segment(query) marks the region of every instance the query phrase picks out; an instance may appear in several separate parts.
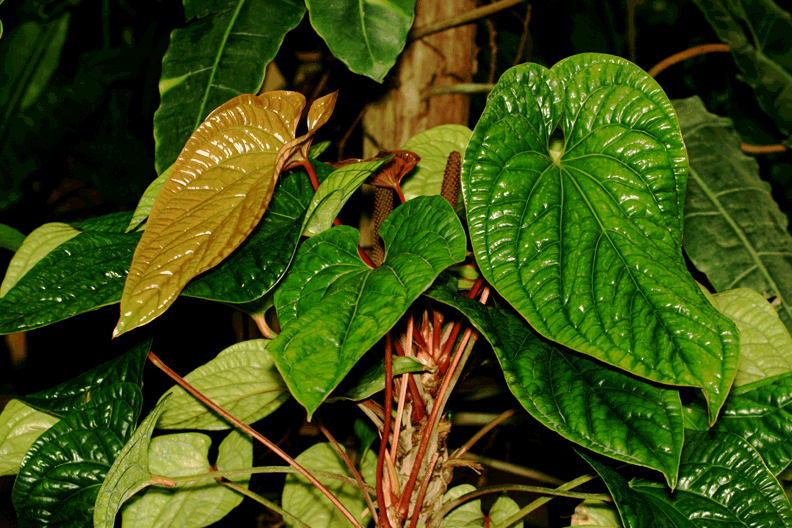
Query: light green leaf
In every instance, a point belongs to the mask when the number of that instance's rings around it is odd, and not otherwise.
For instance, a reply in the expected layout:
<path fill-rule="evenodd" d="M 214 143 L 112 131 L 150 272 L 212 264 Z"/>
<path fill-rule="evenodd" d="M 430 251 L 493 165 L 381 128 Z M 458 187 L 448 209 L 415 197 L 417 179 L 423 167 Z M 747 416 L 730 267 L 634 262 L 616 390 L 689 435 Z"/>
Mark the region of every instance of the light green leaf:
<path fill-rule="evenodd" d="M 175 30 L 171 35 L 171 42 L 163 59 L 162 72 L 159 86 L 161 102 L 154 119 L 156 170 L 160 174 L 175 161 L 190 136 L 213 110 L 234 97 L 244 93 L 258 93 L 263 83 L 267 65 L 275 56 L 286 34 L 300 22 L 305 11 L 303 2 L 296 0 L 233 0 L 223 3 L 224 9 L 211 9 L 203 14 L 215 13 L 191 22 L 184 28 Z"/>
<path fill-rule="evenodd" d="M 380 82 L 395 63 L 404 46 L 413 21 L 415 0 L 341 0 L 330 2 L 319 0 L 306 0 L 312 26 L 325 41 L 335 57 L 341 60 L 350 70 Z"/>
<path fill-rule="evenodd" d="M 50 415 L 36 410 L 17 399 L 11 399 L 0 414 L 0 476 L 16 474 L 23 458 L 36 439 L 45 431 L 58 422 L 59 418 Z"/>
<path fill-rule="evenodd" d="M 121 382 L 107 387 L 90 402 L 67 415 L 38 437 L 24 457 L 15 482 L 12 496 L 20 527 L 61 526 L 84 526 L 90 523 L 93 505 L 100 487 L 114 460 L 132 433 L 141 410 L 143 398 L 140 388 L 134 384 Z"/>
<path fill-rule="evenodd" d="M 94 510 L 93 523 L 95 528 L 113 528 L 116 515 L 122 504 L 134 494 L 152 483 L 152 475 L 149 470 L 148 459 L 148 448 L 155 424 L 167 401 L 167 396 L 150 412 L 121 450 L 112 466 L 105 477 L 96 499 Z"/>
<path fill-rule="evenodd" d="M 584 501 L 575 508 L 575 512 L 572 517 L 572 522 L 571 526 L 588 526 L 600 528 L 623 528 L 619 516 L 618 511 L 613 504 L 598 500 L 593 500 L 589 499 Z"/>
<path fill-rule="evenodd" d="M 729 120 L 708 113 L 698 96 L 675 102 L 690 159 L 690 174 L 685 211 L 685 250 L 696 267 L 706 274 L 712 285 L 720 291 L 743 287 L 755 290 L 767 297 L 774 296 L 779 307 L 779 315 L 788 330 L 792 332 L 792 238 L 787 229 L 789 221 L 772 198 L 770 185 L 760 179 L 758 165 L 755 160 L 743 154 L 740 147 L 742 141 Z"/>
<path fill-rule="evenodd" d="M 411 137 L 400 149 L 411 151 L 419 155 L 420 159 L 415 169 L 400 183 L 407 201 L 419 195 L 440 195 L 448 156 L 454 151 L 464 153 L 472 132 L 468 127 L 462 125 L 449 124 L 437 126 Z"/>
<path fill-rule="evenodd" d="M 0 248 L 9 250 L 16 252 L 21 246 L 25 240 L 26 236 L 19 231 L 5 224 L 0 224 Z"/>
<path fill-rule="evenodd" d="M 385 262 L 374 270 L 361 261 L 358 251 L 359 233 L 349 226 L 336 227 L 310 239 L 301 246 L 286 278 L 276 293 L 275 303 L 283 331 L 268 347 L 292 394 L 312 414 L 355 364 L 397 321 L 412 303 L 434 280 L 443 269 L 464 259 L 465 251 L 464 231 L 452 209 L 441 197 L 419 197 L 395 209 L 382 225 L 380 232 L 387 249 Z"/>
<path fill-rule="evenodd" d="M 266 347 L 269 341 L 265 339 L 243 341 L 222 351 L 217 357 L 185 376 L 185 380 L 212 400 L 242 421 L 249 424 L 259 420 L 274 411 L 290 397 L 289 393 Z M 179 386 L 174 386 L 163 397 L 170 395 L 170 399 L 158 421 L 157 427 L 165 429 L 198 429 L 215 430 L 231 428 L 231 424 L 205 406 Z"/>
<path fill-rule="evenodd" d="M 734 382 L 735 387 L 748 384 L 758 380 L 783 374 L 792 371 L 792 338 L 771 304 L 759 293 L 746 287 L 717 294 L 713 297 L 715 307 L 734 322 L 740 334 L 740 353 L 737 375 Z"/>
<path fill-rule="evenodd" d="M 486 307 L 457 293 L 454 280 L 445 274 L 425 294 L 431 298 L 460 310 L 490 343 L 503 369 L 507 385 L 523 407 L 540 422 L 569 440 L 611 458 L 661 471 L 671 485 L 675 486 L 683 442 L 682 405 L 677 391 L 663 389 L 542 339 L 517 314 L 496 305 Z"/>
<path fill-rule="evenodd" d="M 0 288 L 0 297 L 5 296 L 26 273 L 53 250 L 70 239 L 80 234 L 80 230 L 64 223 L 47 223 L 34 230 L 24 240 L 22 244 L 16 251 L 9 265 Z"/>
<path fill-rule="evenodd" d="M 332 227 L 334 220 L 350 196 L 384 163 L 390 159 L 389 157 L 377 160 L 359 163 L 344 166 L 336 170 L 321 183 L 313 198 L 306 214 L 303 235 L 312 237 Z"/>
<path fill-rule="evenodd" d="M 447 514 L 442 521 L 441 528 L 483 528 L 487 526 L 500 526 L 502 522 L 519 511 L 519 506 L 505 494 L 501 494 L 492 506 L 487 516 L 481 511 L 481 499 L 475 499 L 464 503 Z M 444 503 L 454 500 L 465 494 L 475 491 L 476 487 L 469 484 L 461 484 L 447 491 L 443 497 Z M 522 521 L 510 525 L 510 528 L 523 528 Z"/>
<path fill-rule="evenodd" d="M 122 512 L 122 528 L 201 528 L 221 520 L 242 501 L 243 496 L 212 479 L 206 479 L 179 485 L 174 488 L 148 488 L 144 495 L 135 498 L 125 505 Z M 197 433 L 181 433 L 154 438 L 149 445 L 149 469 L 152 473 L 169 477 L 177 477 L 209 473 L 213 470 L 208 455 L 211 440 L 208 436 Z M 250 439 L 233 430 L 221 445 L 217 471 L 251 467 L 253 454 Z M 250 476 L 242 475 L 243 482 L 246 486 Z M 229 453 L 229 447 L 240 451 Z M 225 463 L 231 461 L 231 465 L 221 464 L 221 457 Z M 241 480 L 238 476 L 231 480 Z"/>
<path fill-rule="evenodd" d="M 169 177 L 173 165 L 171 165 L 147 187 L 140 199 L 125 231 L 126 233 L 139 229 L 141 225 L 148 217 L 158 194 Z"/>
<path fill-rule="evenodd" d="M 302 475 L 288 474 L 283 488 L 282 505 L 285 510 L 313 528 L 338 528 L 352 525 L 330 501 Z M 320 443 L 312 446 L 296 457 L 296 461 L 308 470 L 321 470 L 352 477 L 343 461 L 329 443 Z M 319 481 L 329 489 L 339 500 L 358 520 L 362 520 L 362 513 L 367 507 L 361 491 L 355 486 L 324 477 L 318 477 Z M 359 469 L 364 476 L 376 470 L 376 457 L 372 452 L 368 452 Z M 283 519 L 287 526 L 295 526 L 287 519 Z M 375 484 L 369 480 L 368 485 Z"/>
<path fill-rule="evenodd" d="M 473 250 L 484 278 L 544 337 L 654 382 L 702 388 L 709 404 L 709 420 L 714 423 L 736 373 L 739 345 L 735 326 L 708 303 L 685 267 L 681 246 L 687 160 L 674 109 L 656 82 L 634 65 L 621 58 L 598 54 L 581 54 L 563 60 L 548 70 L 536 64 L 523 64 L 507 71 L 493 90 L 467 148 L 463 161 L 462 186 Z M 563 153 L 551 152 L 550 141 L 556 129 L 565 135 Z"/>
<path fill-rule="evenodd" d="M 308 157 L 311 159 L 316 159 L 332 145 L 331 141 L 323 141 L 313 145 L 310 147 Z"/>

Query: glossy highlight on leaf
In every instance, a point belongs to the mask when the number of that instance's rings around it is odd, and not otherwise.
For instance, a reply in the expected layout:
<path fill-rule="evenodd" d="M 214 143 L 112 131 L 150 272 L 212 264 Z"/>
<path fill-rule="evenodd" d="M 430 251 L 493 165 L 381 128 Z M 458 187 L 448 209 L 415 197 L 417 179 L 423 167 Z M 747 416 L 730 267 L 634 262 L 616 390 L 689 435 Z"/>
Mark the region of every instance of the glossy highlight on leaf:
<path fill-rule="evenodd" d="M 50 415 L 39 411 L 29 406 L 17 399 L 12 399 L 5 406 L 0 415 L 0 476 L 16 474 L 26 453 L 37 438 L 45 431 L 58 422 L 59 418 Z"/>
<path fill-rule="evenodd" d="M 488 103 L 468 145 L 463 161 L 462 186 L 473 249 L 484 277 L 544 337 L 645 378 L 667 384 L 701 387 L 709 403 L 709 420 L 714 423 L 736 372 L 739 345 L 735 326 L 708 303 L 686 269 L 681 250 L 687 159 L 673 108 L 657 83 L 634 65 L 615 56 L 584 54 L 565 59 L 549 70 L 532 63 L 507 70 L 488 98 Z M 550 149 L 551 136 L 558 130 L 565 136 L 563 152 Z"/>
<path fill-rule="evenodd" d="M 443 269 L 465 258 L 465 239 L 462 227 L 450 206 L 441 197 L 420 197 L 397 208 L 382 225 L 380 232 L 387 248 L 386 259 L 380 267 L 372 269 L 362 261 L 358 253 L 359 233 L 351 227 L 340 226 L 317 235 L 302 245 L 286 278 L 276 292 L 275 304 L 283 332 L 266 347 L 272 355 L 292 394 L 312 414 L 355 364 L 397 321 L 417 297 L 430 285 Z"/>
<path fill-rule="evenodd" d="M 304 96 L 295 92 L 271 92 L 260 96 L 242 95 L 216 109 L 191 137 L 172 169 L 152 208 L 146 228 L 135 252 L 121 299 L 121 315 L 114 336 L 151 321 L 169 307 L 190 279 L 218 264 L 239 246 L 256 226 L 270 202 L 279 173 L 276 169 L 276 157 L 287 142 L 294 138 L 298 119 L 305 103 Z"/>

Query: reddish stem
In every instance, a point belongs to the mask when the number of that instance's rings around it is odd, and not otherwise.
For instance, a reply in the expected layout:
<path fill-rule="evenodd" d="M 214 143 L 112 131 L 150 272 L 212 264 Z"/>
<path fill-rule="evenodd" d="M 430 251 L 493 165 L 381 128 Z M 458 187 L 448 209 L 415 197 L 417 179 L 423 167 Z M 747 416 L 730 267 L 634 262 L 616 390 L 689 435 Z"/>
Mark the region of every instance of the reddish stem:
<path fill-rule="evenodd" d="M 408 387 L 413 401 L 412 414 L 412 419 L 414 423 L 420 422 L 426 415 L 426 412 L 424 403 L 412 374 L 407 374 Z M 394 341 L 393 343 L 399 356 L 405 356 L 405 353 L 398 341 Z"/>
<path fill-rule="evenodd" d="M 368 266 L 372 268 L 376 268 L 377 267 L 374 263 L 365 252 L 362 248 L 358 246 L 358 252 L 361 258 Z"/>
<path fill-rule="evenodd" d="M 729 52 L 730 50 L 727 44 L 718 43 L 720 44 L 708 44 L 696 46 L 675 54 L 665 59 L 653 67 L 647 72 L 649 76 L 654 77 L 667 68 L 694 56 L 714 52 Z"/>
<path fill-rule="evenodd" d="M 202 403 L 213 410 L 238 427 L 265 445 L 298 471 L 324 494 L 342 513 L 356 528 L 362 528 L 360 524 L 341 502 L 321 483 L 310 473 L 275 444 L 249 426 L 238 419 L 197 390 L 163 362 L 151 351 L 147 354 L 149 360 L 178 384 Z"/>
<path fill-rule="evenodd" d="M 435 453 L 432 458 L 429 465 L 428 470 L 423 482 L 416 501 L 415 506 L 411 520 L 411 528 L 417 528 L 417 525 L 424 498 L 431 480 L 431 478 L 434 468 L 439 457 L 439 453 Z"/>
<path fill-rule="evenodd" d="M 319 187 L 319 184 L 317 176 L 309 160 L 306 159 L 301 165 L 304 167 L 307 172 L 312 185 L 314 191 L 317 191 Z"/>
<path fill-rule="evenodd" d="M 385 398 L 384 421 L 376 471 L 377 499 L 379 511 L 380 525 L 384 528 L 392 528 L 388 518 L 385 502 L 385 494 L 383 473 L 385 458 L 387 455 L 387 441 L 391 423 L 392 401 L 392 351 L 390 334 L 388 333 L 386 337 L 385 366 L 386 370 L 385 385 Z"/>
<path fill-rule="evenodd" d="M 400 185 L 397 184 L 394 188 L 396 192 L 401 204 L 403 204 L 407 201 Z"/>

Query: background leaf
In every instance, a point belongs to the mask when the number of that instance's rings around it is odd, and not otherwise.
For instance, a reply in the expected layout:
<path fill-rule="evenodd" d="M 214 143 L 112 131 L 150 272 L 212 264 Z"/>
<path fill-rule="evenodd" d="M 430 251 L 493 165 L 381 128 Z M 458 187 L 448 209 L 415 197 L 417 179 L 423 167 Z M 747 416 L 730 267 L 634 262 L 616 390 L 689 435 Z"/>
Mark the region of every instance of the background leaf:
<path fill-rule="evenodd" d="M 385 389 L 385 359 L 377 357 L 378 361 L 372 365 L 363 365 L 364 359 L 357 363 L 337 388 L 334 395 L 330 397 L 329 402 L 338 399 L 347 399 L 355 401 L 362 401 Z M 414 357 L 400 356 L 394 355 L 392 359 L 392 377 L 407 373 L 428 371 L 427 367 Z M 357 371 L 362 365 L 368 368 Z"/>
<path fill-rule="evenodd" d="M 475 499 L 464 503 L 453 510 L 443 518 L 441 528 L 482 528 L 490 526 L 500 526 L 503 521 L 519 511 L 519 506 L 505 494 L 500 494 L 486 515 L 481 511 L 481 499 Z M 474 485 L 462 484 L 449 489 L 443 496 L 443 503 L 448 502 L 477 489 Z M 522 521 L 509 525 L 513 528 L 523 528 Z"/>
<path fill-rule="evenodd" d="M 20 248 L 26 237 L 23 233 L 5 224 L 0 224 L 0 248 L 7 249 L 15 252 Z M 3 290 L 0 286 L 0 292 Z"/>
<path fill-rule="evenodd" d="M 346 64 L 351 71 L 367 76 L 376 81 L 381 82 L 386 74 L 395 63 L 405 44 L 414 16 L 415 0 L 384 0 L 380 1 L 364 0 L 341 0 L 333 2 L 327 2 L 319 0 L 306 0 L 311 23 L 319 35 L 324 39 L 334 56 Z"/>
<path fill-rule="evenodd" d="M 282 378 L 275 367 L 274 361 L 266 349 L 268 339 L 256 339 L 238 343 L 222 351 L 217 357 L 189 373 L 184 379 L 205 395 L 242 421 L 249 424 L 259 420 L 274 411 L 288 399 L 290 395 Z M 199 429 L 214 430 L 231 428 L 231 424 L 205 406 L 179 386 L 175 386 L 165 393 L 170 398 L 157 424 L 158 429 Z"/>
<path fill-rule="evenodd" d="M 298 25 L 305 11 L 304 3 L 297 0 L 230 0 L 216 3 L 212 8 L 185 8 L 185 16 L 202 12 L 203 17 L 172 33 L 169 47 L 163 59 L 162 72 L 159 85 L 161 102 L 154 118 L 155 152 L 157 173 L 162 174 L 176 159 L 190 136 L 213 110 L 234 97 L 244 93 L 258 93 L 263 83 L 267 64 L 274 58 L 286 34 Z"/>
<path fill-rule="evenodd" d="M 347 226 L 336 227 L 310 239 L 301 246 L 286 278 L 276 293 L 275 304 L 283 332 L 267 346 L 292 394 L 307 409 L 310 416 L 366 351 L 378 341 L 406 311 L 409 306 L 432 282 L 444 268 L 465 259 L 465 239 L 463 230 L 451 207 L 441 197 L 420 197 L 397 208 L 382 225 L 380 232 L 387 248 L 386 260 L 379 268 L 372 269 L 361 260 L 358 251 L 359 232 Z"/>
<path fill-rule="evenodd" d="M 540 334 L 563 345 L 656 382 L 702 387 L 709 404 L 710 422 L 714 422 L 737 370 L 738 338 L 734 325 L 708 303 L 683 264 L 681 243 L 686 164 L 684 145 L 671 104 L 656 82 L 631 63 L 613 56 L 583 53 L 561 61 L 550 70 L 531 63 L 507 70 L 491 94 L 464 155 L 462 185 L 473 249 L 483 276 Z M 557 125 L 564 132 L 565 146 L 559 158 L 548 145 Z"/>
<path fill-rule="evenodd" d="M 39 411 L 29 406 L 17 399 L 11 399 L 0 414 L 0 476 L 16 474 L 26 453 L 37 438 L 45 431 L 58 422 L 59 418 L 50 415 Z"/>
<path fill-rule="evenodd" d="M 67 415 L 45 432 L 34 442 L 19 468 L 12 495 L 20 527 L 61 526 L 83 526 L 90 523 L 94 502 L 104 479 L 114 460 L 132 434 L 142 406 L 142 393 L 137 385 L 122 382 L 110 385 L 96 395 L 93 400 Z"/>
<path fill-rule="evenodd" d="M 418 134 L 409 139 L 400 149 L 415 152 L 421 158 L 416 167 L 402 182 L 401 186 L 407 201 L 419 195 L 440 195 L 446 165 L 449 154 L 454 151 L 464 153 L 472 132 L 468 127 L 462 125 L 448 124 L 435 127 Z"/>
<path fill-rule="evenodd" d="M 740 149 L 741 139 L 729 120 L 708 113 L 700 99 L 695 97 L 675 102 L 690 159 L 690 171 L 685 209 L 685 250 L 695 266 L 706 274 L 711 284 L 719 291 L 742 287 L 754 289 L 767 297 L 775 296 L 780 305 L 779 315 L 788 330 L 792 331 L 792 237 L 787 230 L 788 220 L 771 197 L 769 184 L 760 179 L 757 161 L 744 155 Z"/>

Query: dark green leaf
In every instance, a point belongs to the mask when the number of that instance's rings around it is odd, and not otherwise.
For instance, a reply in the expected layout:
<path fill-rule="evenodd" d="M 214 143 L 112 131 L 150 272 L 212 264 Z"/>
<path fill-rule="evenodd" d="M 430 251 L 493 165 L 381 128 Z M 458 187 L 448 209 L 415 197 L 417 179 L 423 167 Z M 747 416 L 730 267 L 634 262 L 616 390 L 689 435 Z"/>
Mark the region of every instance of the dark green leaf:
<path fill-rule="evenodd" d="M 407 36 L 413 21 L 415 0 L 341 0 L 330 2 L 322 0 L 306 0 L 312 25 L 318 34 L 324 39 L 334 56 L 346 64 L 351 71 L 364 75 L 380 82 L 395 63 L 405 44 Z"/>
<path fill-rule="evenodd" d="M 369 366 L 357 377 L 356 367 L 346 376 L 333 395 L 328 399 L 332 401 L 338 399 L 347 399 L 355 401 L 364 400 L 385 389 L 385 365 L 384 358 Z M 416 357 L 393 356 L 392 371 L 393 376 L 414 372 L 420 372 L 428 370 Z M 361 366 L 360 361 L 355 367 Z"/>
<path fill-rule="evenodd" d="M 792 38 L 792 17 L 770 0 L 694 0 L 706 17 L 722 42 L 727 43 L 737 66 L 743 74 L 743 78 L 751 87 L 760 106 L 775 122 L 779 129 L 786 135 L 792 134 Z"/>
<path fill-rule="evenodd" d="M 26 238 L 24 234 L 9 226 L 4 224 L 0 224 L 0 248 L 9 250 L 16 252 L 20 247 Z"/>
<path fill-rule="evenodd" d="M 684 145 L 671 104 L 655 81 L 631 63 L 619 58 L 594 53 L 567 58 L 548 70 L 536 64 L 521 65 L 506 72 L 494 89 L 466 150 L 462 171 L 462 185 L 473 249 L 484 277 L 541 335 L 637 375 L 661 383 L 702 387 L 709 404 L 710 422 L 714 422 L 736 372 L 739 345 L 735 326 L 708 303 L 684 265 L 681 249 L 682 219 L 687 167 Z M 557 127 L 566 139 L 560 151 L 549 144 Z"/>
<path fill-rule="evenodd" d="M 12 495 L 20 527 L 63 526 L 79 527 L 91 525 L 94 502 L 101 485 L 116 457 L 132 434 L 142 406 L 142 393 L 137 385 L 122 382 L 108 386 L 90 402 L 69 414 L 41 435 L 31 447 L 23 461 L 16 480 Z"/>
<path fill-rule="evenodd" d="M 143 369 L 152 343 L 152 339 L 147 339 L 135 345 L 129 350 L 118 357 L 97 366 L 70 380 L 45 390 L 19 398 L 25 403 L 41 411 L 62 417 L 78 409 L 83 405 L 89 402 L 107 387 L 124 382 L 133 384 L 142 389 L 143 381 Z"/>
<path fill-rule="evenodd" d="M 154 124 L 156 169 L 159 175 L 175 161 L 190 135 L 213 110 L 232 98 L 244 93 L 257 93 L 262 85 L 267 64 L 274 58 L 285 35 L 299 23 L 305 11 L 305 5 L 299 0 L 232 0 L 211 3 L 223 9 L 202 8 L 199 2 L 188 2 L 187 16 L 214 14 L 193 21 L 184 28 L 173 31 L 169 48 L 164 57 L 160 82 L 161 104 L 155 115 Z"/>
<path fill-rule="evenodd" d="M 603 365 L 592 359 L 552 345 L 541 339 L 517 314 L 497 306 L 486 306 L 456 293 L 454 280 L 445 274 L 425 295 L 460 310 L 491 344 L 503 370 L 508 387 L 526 410 L 539 421 L 566 438 L 598 453 L 623 461 L 656 469 L 664 474 L 670 485 L 675 486 L 683 440 L 682 406 L 677 391 L 662 389 L 637 378 Z"/>
<path fill-rule="evenodd" d="M 441 197 L 418 197 L 397 208 L 382 225 L 380 232 L 387 249 L 385 262 L 374 270 L 361 261 L 358 251 L 359 233 L 351 227 L 343 226 L 325 231 L 302 244 L 286 279 L 276 293 L 275 303 L 283 331 L 268 347 L 291 392 L 307 409 L 310 416 L 366 351 L 388 331 L 445 267 L 462 260 L 465 255 L 464 231 L 452 209 Z"/>
<path fill-rule="evenodd" d="M 788 330 L 792 331 L 792 238 L 787 230 L 788 220 L 771 197 L 770 185 L 760 179 L 758 165 L 755 160 L 744 155 L 740 149 L 741 139 L 729 120 L 708 113 L 700 99 L 694 97 L 675 102 L 690 158 L 690 174 L 685 211 L 685 250 L 696 267 L 706 274 L 712 285 L 719 291 L 742 287 L 751 288 L 768 297 L 775 296 L 780 307 L 779 315 Z"/>

